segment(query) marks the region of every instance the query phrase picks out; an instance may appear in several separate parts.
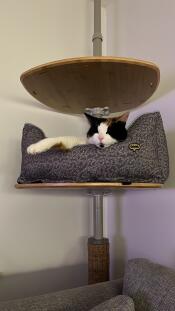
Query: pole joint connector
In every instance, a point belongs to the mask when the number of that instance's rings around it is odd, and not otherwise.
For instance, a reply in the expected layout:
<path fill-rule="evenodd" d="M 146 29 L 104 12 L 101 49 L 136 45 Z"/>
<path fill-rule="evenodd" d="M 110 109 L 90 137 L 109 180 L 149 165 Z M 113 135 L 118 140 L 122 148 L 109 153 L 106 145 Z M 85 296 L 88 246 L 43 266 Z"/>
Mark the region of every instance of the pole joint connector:
<path fill-rule="evenodd" d="M 92 39 L 93 42 L 95 39 L 101 39 L 101 41 L 103 41 L 103 37 L 101 33 L 94 33 Z"/>

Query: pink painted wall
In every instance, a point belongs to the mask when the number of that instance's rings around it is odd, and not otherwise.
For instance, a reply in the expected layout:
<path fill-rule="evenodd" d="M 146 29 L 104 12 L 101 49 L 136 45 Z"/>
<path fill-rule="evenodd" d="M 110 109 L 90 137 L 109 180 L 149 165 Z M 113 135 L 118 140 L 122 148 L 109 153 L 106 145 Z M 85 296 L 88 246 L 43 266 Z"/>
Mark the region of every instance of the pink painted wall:
<path fill-rule="evenodd" d="M 114 277 L 120 273 L 120 267 L 127 258 L 142 257 L 148 258 L 161 263 L 175 268 L 175 159 L 175 42 L 174 38 L 175 20 L 175 3 L 173 0 L 161 1 L 161 6 L 159 0 L 149 1 L 131 0 L 110 0 L 107 10 L 108 42 L 108 55 L 131 57 L 155 62 L 160 67 L 161 75 L 161 80 L 160 85 L 154 96 L 149 100 L 149 104 L 145 105 L 141 108 L 131 113 L 129 123 L 139 115 L 145 112 L 160 111 L 162 116 L 167 137 L 170 161 L 170 175 L 164 189 L 158 190 L 127 191 L 122 193 L 116 198 L 109 199 L 108 229 L 111 242 L 111 250 L 112 254 L 111 267 L 112 276 Z M 116 261 L 118 265 L 116 269 Z"/>

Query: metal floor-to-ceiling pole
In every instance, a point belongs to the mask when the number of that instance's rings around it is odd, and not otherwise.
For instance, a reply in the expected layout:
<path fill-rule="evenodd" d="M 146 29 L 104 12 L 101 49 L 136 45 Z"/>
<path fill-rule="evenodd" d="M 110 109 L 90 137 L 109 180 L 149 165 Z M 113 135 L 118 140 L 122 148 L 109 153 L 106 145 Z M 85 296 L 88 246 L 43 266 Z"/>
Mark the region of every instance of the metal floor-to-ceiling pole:
<path fill-rule="evenodd" d="M 103 204 L 104 192 L 99 190 L 100 191 L 92 191 L 91 194 L 93 197 L 93 223 L 94 233 L 93 237 L 88 239 L 88 278 L 89 284 L 106 281 L 109 280 L 109 240 L 103 237 Z M 94 0 L 94 34 L 92 39 L 93 43 L 93 56 L 102 56 L 102 40 L 103 40 L 101 32 L 101 0 Z M 103 115 L 103 111 L 99 108 L 94 108 L 93 115 Z"/>

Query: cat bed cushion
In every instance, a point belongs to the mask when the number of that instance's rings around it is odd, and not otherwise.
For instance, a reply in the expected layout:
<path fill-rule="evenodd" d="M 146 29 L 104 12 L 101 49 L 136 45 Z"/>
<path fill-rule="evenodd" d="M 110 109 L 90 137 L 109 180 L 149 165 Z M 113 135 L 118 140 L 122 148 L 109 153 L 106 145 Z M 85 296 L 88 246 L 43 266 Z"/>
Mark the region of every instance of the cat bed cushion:
<path fill-rule="evenodd" d="M 137 182 L 164 183 L 168 176 L 169 172 L 169 163 L 167 145 L 161 116 L 158 112 L 141 115 L 128 129 L 128 136 L 126 140 L 122 142 L 116 143 L 107 148 L 101 149 L 93 145 L 86 145 L 76 146 L 67 152 L 54 148 L 40 154 L 32 155 L 27 154 L 27 147 L 32 144 L 46 137 L 41 129 L 31 124 L 25 124 L 22 137 L 22 158 L 21 173 L 18 179 L 18 183 L 27 183 L 72 182 L 120 182 L 124 183 Z"/>

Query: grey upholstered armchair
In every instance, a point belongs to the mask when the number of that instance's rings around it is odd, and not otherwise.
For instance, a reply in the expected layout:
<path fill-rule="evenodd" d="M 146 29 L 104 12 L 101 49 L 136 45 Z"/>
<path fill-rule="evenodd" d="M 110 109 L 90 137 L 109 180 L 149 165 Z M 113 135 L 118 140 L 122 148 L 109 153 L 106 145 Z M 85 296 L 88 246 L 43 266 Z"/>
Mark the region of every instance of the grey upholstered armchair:
<path fill-rule="evenodd" d="M 145 259 L 133 259 L 127 263 L 125 271 L 124 279 L 107 282 L 68 290 L 50 294 L 29 298 L 22 299 L 14 301 L 0 302 L 0 311 L 80 311 L 87 311 L 85 310 L 97 311 L 175 311 L 175 271 L 157 264 L 155 264 Z"/>

